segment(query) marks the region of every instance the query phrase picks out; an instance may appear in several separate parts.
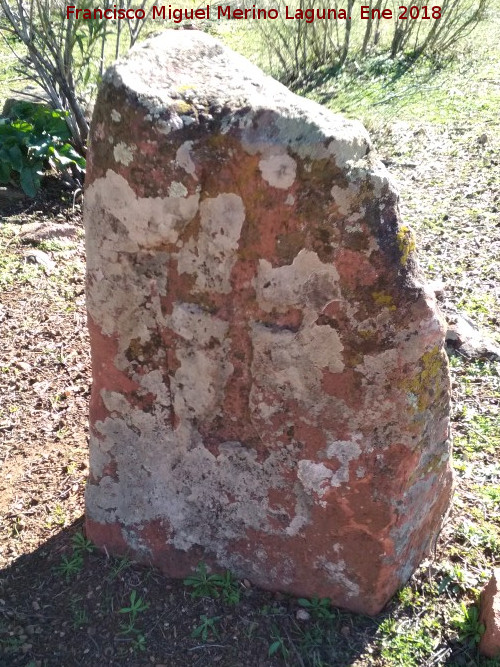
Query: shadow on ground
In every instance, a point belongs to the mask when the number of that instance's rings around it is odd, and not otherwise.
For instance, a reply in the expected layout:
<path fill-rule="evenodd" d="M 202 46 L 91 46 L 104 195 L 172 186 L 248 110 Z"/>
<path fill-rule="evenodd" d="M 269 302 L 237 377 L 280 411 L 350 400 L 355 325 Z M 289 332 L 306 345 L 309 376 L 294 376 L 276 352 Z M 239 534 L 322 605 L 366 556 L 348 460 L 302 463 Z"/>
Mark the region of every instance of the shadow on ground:
<path fill-rule="evenodd" d="M 134 564 L 126 558 L 115 559 L 94 550 L 83 534 L 82 517 L 31 553 L 20 557 L 9 567 L 0 571 L 0 666 L 7 667 L 139 666 L 176 667 L 215 665 L 226 667 L 258 667 L 323 665 L 342 666 L 352 665 L 364 652 L 368 643 L 372 643 L 380 621 L 332 610 L 330 617 L 301 620 L 297 600 L 247 587 L 235 580 L 239 593 L 237 604 L 228 604 L 219 597 L 192 597 L 191 590 L 180 581 L 168 579 L 154 569 Z M 270 646 L 278 644 L 275 655 L 269 656 Z"/>

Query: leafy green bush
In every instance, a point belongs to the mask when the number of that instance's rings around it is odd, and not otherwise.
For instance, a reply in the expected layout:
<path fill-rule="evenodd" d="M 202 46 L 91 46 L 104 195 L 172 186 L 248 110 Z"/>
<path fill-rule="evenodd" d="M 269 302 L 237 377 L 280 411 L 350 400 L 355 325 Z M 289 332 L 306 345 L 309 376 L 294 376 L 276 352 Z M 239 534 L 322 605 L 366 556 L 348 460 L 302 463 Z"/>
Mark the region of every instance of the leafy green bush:
<path fill-rule="evenodd" d="M 65 120 L 67 112 L 51 110 L 45 107 L 27 102 L 18 102 L 12 107 L 7 118 L 0 118 L 0 183 L 5 184 L 18 178 L 23 191 L 33 198 L 40 187 L 40 178 L 47 166 L 64 173 L 69 169 L 75 169 L 83 173 L 85 169 L 85 158 L 78 154 L 69 142 L 70 132 Z"/>

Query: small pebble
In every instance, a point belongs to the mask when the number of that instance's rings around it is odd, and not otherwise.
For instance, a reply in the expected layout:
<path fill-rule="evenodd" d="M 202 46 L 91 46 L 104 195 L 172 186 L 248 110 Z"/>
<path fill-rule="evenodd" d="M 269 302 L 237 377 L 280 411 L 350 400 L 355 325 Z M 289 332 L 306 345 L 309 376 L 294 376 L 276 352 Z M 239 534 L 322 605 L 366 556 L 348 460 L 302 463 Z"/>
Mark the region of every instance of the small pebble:
<path fill-rule="evenodd" d="M 310 613 L 306 610 L 301 608 L 297 610 L 296 614 L 296 618 L 297 620 L 306 621 L 310 620 Z"/>

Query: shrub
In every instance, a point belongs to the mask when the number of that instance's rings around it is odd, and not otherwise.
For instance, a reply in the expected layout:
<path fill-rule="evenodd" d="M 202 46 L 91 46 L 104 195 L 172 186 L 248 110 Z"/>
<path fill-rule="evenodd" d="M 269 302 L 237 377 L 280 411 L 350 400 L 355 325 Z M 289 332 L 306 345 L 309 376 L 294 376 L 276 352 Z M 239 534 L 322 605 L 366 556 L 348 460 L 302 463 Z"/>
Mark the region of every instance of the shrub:
<path fill-rule="evenodd" d="M 65 121 L 68 112 L 52 110 L 42 106 L 25 102 L 19 102 L 12 107 L 7 118 L 0 118 L 0 183 L 7 183 L 18 178 L 23 191 L 31 197 L 35 196 L 40 184 L 40 177 L 47 165 L 63 173 L 72 168 L 83 173 L 85 166 L 85 159 L 77 153 L 69 142 L 70 132 Z"/>
<path fill-rule="evenodd" d="M 86 103 L 95 90 L 107 59 L 118 56 L 123 40 L 122 22 L 126 23 L 125 46 L 133 46 L 145 24 L 145 20 L 131 19 L 116 21 L 103 18 L 87 19 L 75 19 L 73 14 L 66 18 L 66 3 L 62 0 L 0 0 L 0 10 L 4 11 L 0 19 L 0 32 L 9 38 L 7 42 L 19 61 L 21 74 L 26 78 L 32 80 L 46 92 L 54 109 L 60 109 L 67 112 L 64 118 L 69 129 L 72 144 L 81 154 L 85 154 L 89 125 L 85 113 Z M 93 9 L 93 0 L 81 0 L 77 6 L 82 9 Z M 126 9 L 131 8 L 132 0 L 121 0 L 120 6 Z M 140 7 L 144 9 L 148 0 L 142 0 Z M 107 1 L 101 5 L 105 8 L 110 6 Z"/>
<path fill-rule="evenodd" d="M 416 19 L 410 18 L 400 19 L 401 12 L 398 6 L 405 4 L 413 9 L 413 15 L 432 16 L 433 5 L 427 0 L 412 0 L 406 4 L 389 0 L 378 0 L 370 5 L 370 9 L 382 10 L 391 9 L 395 18 L 391 20 L 371 18 L 360 20 L 360 4 L 353 0 L 342 1 L 320 0 L 314 4 L 314 10 L 345 9 L 352 20 L 313 20 L 309 23 L 303 20 L 285 20 L 287 5 L 289 16 L 294 15 L 296 10 L 304 11 L 312 5 L 304 0 L 273 0 L 272 6 L 278 8 L 280 18 L 272 21 L 255 21 L 263 36 L 266 51 L 272 67 L 280 78 L 288 83 L 304 80 L 313 69 L 327 65 L 333 70 L 339 69 L 349 60 L 355 61 L 378 53 L 389 53 L 391 57 L 409 56 L 414 60 L 422 55 L 443 54 L 474 29 L 485 13 L 492 0 L 440 0 L 441 19 Z"/>

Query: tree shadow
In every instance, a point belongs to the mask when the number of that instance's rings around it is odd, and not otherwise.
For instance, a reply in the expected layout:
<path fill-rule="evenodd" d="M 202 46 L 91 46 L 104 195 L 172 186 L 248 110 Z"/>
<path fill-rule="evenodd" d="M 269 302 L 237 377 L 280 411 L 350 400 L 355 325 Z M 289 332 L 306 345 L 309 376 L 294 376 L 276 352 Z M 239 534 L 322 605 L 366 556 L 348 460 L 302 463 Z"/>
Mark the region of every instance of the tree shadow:
<path fill-rule="evenodd" d="M 30 554 L 22 555 L 8 567 L 0 571 L 0 667 L 71 667 L 75 666 L 140 667 L 163 665 L 170 667 L 206 666 L 237 667 L 347 667 L 367 658 L 385 662 L 381 653 L 384 637 L 389 638 L 381 623 L 405 613 L 397 597 L 375 618 L 334 609 L 315 614 L 314 605 L 307 607 L 309 618 L 303 619 L 296 613 L 304 608 L 295 598 L 255 589 L 238 581 L 239 599 L 234 606 L 223 601 L 223 596 L 192 597 L 192 590 L 181 581 L 169 579 L 153 568 L 136 564 L 126 557 L 114 558 L 98 551 L 84 538 L 82 517 L 52 537 Z M 464 666 L 499 667 L 499 662 L 480 659 L 476 647 L 451 639 L 435 650 L 432 664 L 454 667 Z M 205 637 L 196 632 L 204 618 L 215 623 Z M 278 642 L 277 653 L 269 657 L 270 648 Z M 129 612 L 135 605 L 137 613 Z"/>
<path fill-rule="evenodd" d="M 414 94 L 433 86 L 434 79 L 443 68 L 444 62 L 415 54 L 408 54 L 391 59 L 386 52 L 365 59 L 359 63 L 355 61 L 348 61 L 342 69 L 336 64 L 331 66 L 327 64 L 311 72 L 303 79 L 290 84 L 293 89 L 303 95 L 312 95 L 321 104 L 332 105 L 341 91 L 342 106 L 337 110 L 346 113 L 354 112 L 365 97 L 371 95 L 373 86 L 378 86 L 379 91 L 373 101 L 374 105 L 389 104 L 393 106 L 404 101 L 405 96 Z M 345 78 L 350 84 L 346 85 Z"/>
<path fill-rule="evenodd" d="M 347 667 L 364 653 L 368 643 L 372 643 L 384 614 L 374 619 L 333 609 L 330 618 L 302 623 L 297 620 L 298 603 L 294 598 L 246 587 L 239 581 L 240 599 L 236 605 L 229 605 L 220 598 L 193 598 L 182 581 L 169 579 L 153 568 L 135 564 L 126 557 L 112 558 L 96 550 L 84 537 L 82 517 L 28 554 L 22 555 L 8 567 L 0 571 L 0 667 L 138 666 L 165 665 L 173 667 L 216 665 L 223 667 L 271 667 L 320 664 Z M 216 619 L 216 633 L 205 638 L 192 635 L 203 616 Z M 276 637 L 282 638 L 284 651 L 270 657 L 269 649 Z M 125 610 L 131 608 L 132 593 L 143 609 L 134 616 Z"/>

